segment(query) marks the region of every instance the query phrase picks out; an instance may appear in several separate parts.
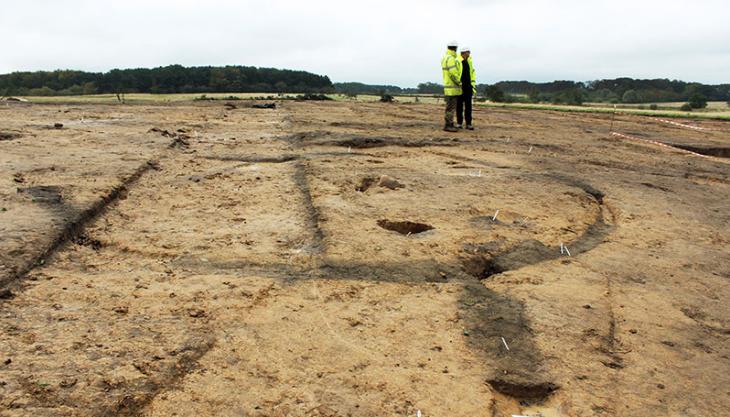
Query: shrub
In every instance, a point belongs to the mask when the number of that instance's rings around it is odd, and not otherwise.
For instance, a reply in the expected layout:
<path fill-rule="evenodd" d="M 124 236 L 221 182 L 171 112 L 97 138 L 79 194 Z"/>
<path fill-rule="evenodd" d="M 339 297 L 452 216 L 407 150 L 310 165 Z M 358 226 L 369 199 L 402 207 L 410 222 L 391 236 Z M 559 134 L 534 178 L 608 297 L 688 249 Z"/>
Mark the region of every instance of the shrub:
<path fill-rule="evenodd" d="M 684 103 L 680 108 L 681 111 L 692 111 L 692 106 L 688 103 Z"/>
<path fill-rule="evenodd" d="M 694 92 L 689 98 L 688 104 L 694 109 L 698 109 L 707 107 L 707 100 L 705 96 L 701 93 L 697 92 Z"/>
<path fill-rule="evenodd" d="M 656 110 L 658 109 L 658 105 L 656 104 L 652 104 L 648 107 L 652 110 Z"/>
<path fill-rule="evenodd" d="M 485 94 L 490 101 L 495 102 L 504 102 L 506 97 L 504 92 L 500 88 L 495 85 L 491 85 L 486 88 Z"/>
<path fill-rule="evenodd" d="M 392 103 L 394 102 L 394 98 L 392 95 L 388 94 L 382 94 L 380 98 L 380 102 L 388 103 Z"/>
<path fill-rule="evenodd" d="M 304 101 L 328 101 L 333 99 L 323 94 L 318 94 L 308 93 L 306 94 L 296 96 L 295 100 Z"/>

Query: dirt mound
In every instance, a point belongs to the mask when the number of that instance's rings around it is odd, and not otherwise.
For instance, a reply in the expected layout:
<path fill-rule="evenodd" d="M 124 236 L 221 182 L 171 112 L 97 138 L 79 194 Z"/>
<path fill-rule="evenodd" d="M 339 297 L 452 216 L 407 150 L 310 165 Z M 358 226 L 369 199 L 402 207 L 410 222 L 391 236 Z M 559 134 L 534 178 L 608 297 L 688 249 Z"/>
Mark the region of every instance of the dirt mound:
<path fill-rule="evenodd" d="M 363 178 L 358 186 L 356 186 L 355 191 L 360 192 L 365 192 L 373 186 L 383 187 L 391 190 L 395 190 L 406 187 L 402 183 L 391 177 L 386 175 L 382 175 L 377 179 L 373 177 L 368 176 Z"/>

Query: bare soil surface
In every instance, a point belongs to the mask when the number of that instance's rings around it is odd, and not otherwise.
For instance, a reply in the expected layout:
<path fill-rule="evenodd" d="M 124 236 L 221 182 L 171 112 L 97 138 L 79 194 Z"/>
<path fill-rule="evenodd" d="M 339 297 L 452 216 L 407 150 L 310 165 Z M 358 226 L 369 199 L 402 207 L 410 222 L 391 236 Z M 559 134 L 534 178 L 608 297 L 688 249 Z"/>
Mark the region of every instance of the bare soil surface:
<path fill-rule="evenodd" d="M 0 108 L 0 416 L 415 416 L 419 410 L 423 416 L 718 416 L 730 409 L 730 242 L 730 127 L 722 122 L 665 121 L 644 117 L 475 108 L 476 131 L 453 134 L 440 131 L 442 108 L 432 105 L 285 101 L 273 109 L 225 106 L 223 102 L 144 106 L 13 104 Z"/>

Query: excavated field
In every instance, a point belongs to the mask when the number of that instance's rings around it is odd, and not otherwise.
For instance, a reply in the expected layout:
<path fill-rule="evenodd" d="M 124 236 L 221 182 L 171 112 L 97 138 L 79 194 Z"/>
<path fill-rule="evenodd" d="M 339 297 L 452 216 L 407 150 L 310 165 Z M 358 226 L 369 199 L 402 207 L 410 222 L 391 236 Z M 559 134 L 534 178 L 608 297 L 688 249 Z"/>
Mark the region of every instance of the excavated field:
<path fill-rule="evenodd" d="M 0 416 L 416 416 L 587 416 L 721 416 L 730 406 L 730 124 L 557 112 L 475 109 L 476 132 L 442 133 L 441 108 L 427 104 L 285 102 L 273 110 L 219 102 L 166 105 L 32 105 L 17 102 L 0 108 Z"/>

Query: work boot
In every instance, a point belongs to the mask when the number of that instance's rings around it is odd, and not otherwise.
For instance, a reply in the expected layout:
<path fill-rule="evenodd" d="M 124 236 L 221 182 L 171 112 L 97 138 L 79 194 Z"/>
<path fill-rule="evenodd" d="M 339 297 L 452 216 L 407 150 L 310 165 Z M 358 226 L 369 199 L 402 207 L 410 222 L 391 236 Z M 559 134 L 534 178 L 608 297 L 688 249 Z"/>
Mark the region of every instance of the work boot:
<path fill-rule="evenodd" d="M 444 127 L 444 131 L 451 132 L 458 132 L 458 130 L 455 126 L 451 125 L 447 125 Z"/>
<path fill-rule="evenodd" d="M 469 130 L 474 130 L 474 127 L 471 125 L 467 125 L 466 129 Z"/>

